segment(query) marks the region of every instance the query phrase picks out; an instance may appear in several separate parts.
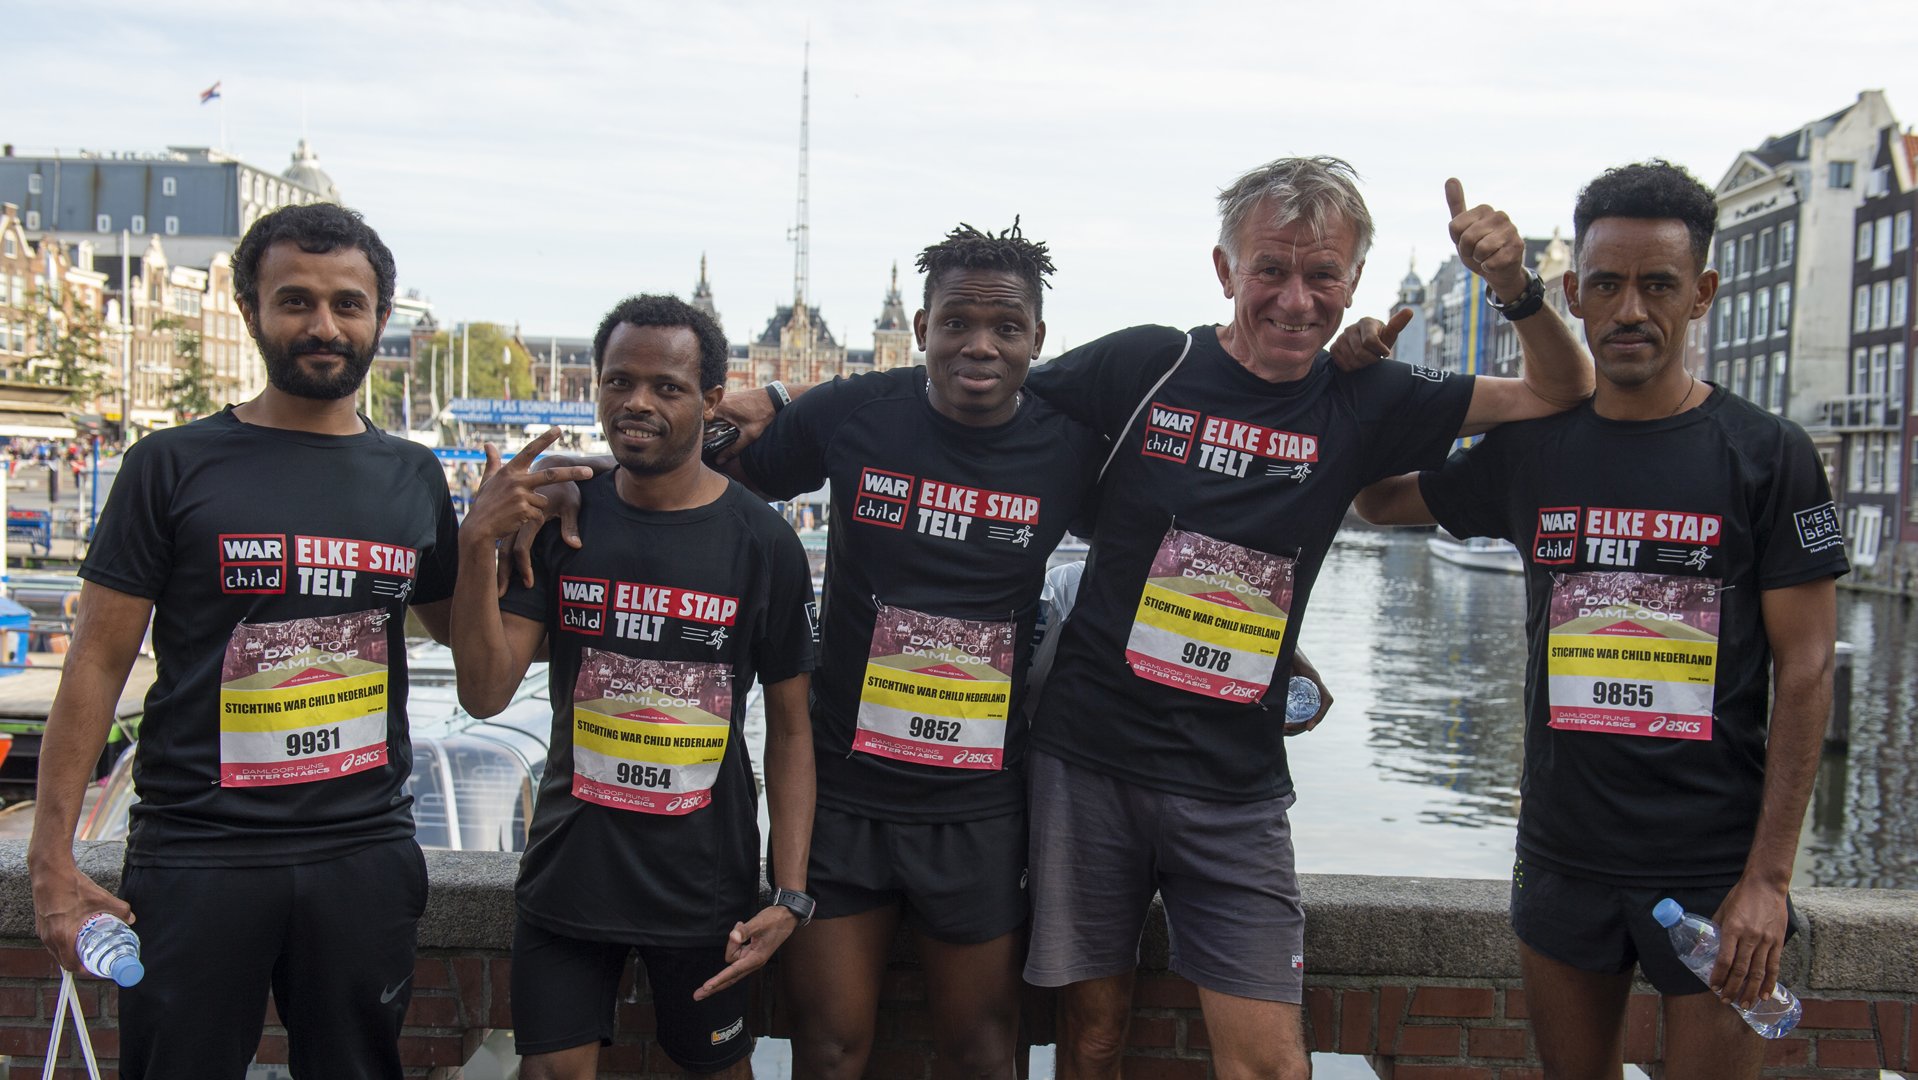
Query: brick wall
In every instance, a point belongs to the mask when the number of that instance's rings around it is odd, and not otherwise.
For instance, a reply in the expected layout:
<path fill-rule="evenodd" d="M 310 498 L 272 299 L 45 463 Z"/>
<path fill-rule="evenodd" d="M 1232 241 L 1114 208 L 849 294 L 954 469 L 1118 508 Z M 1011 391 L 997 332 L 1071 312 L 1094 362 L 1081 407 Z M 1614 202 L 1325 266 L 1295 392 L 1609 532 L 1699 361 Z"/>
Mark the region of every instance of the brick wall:
<path fill-rule="evenodd" d="M 1308 1042 L 1316 1051 L 1365 1056 L 1385 1080 L 1538 1080 L 1514 949 L 1504 922 L 1504 886 L 1495 882 L 1309 877 L 1304 882 L 1309 912 L 1305 1014 Z M 1879 890 L 1806 890 L 1794 896 L 1806 924 L 1793 941 L 1783 975 L 1807 1002 L 1804 1022 L 1791 1036 L 1772 1044 L 1766 1076 L 1877 1080 L 1881 1069 L 1903 1070 L 1918 1080 L 1918 908 L 1910 893 Z M 403 1050 L 412 1077 L 453 1080 L 490 1030 L 510 1026 L 509 997 L 512 860 L 509 856 L 429 852 L 434 889 L 425 920 Z M 59 973 L 32 935 L 22 851 L 0 844 L 0 1056 L 11 1056 L 14 1079 L 38 1075 L 57 998 Z M 1210 1075 L 1210 1046 L 1193 985 L 1166 970 L 1165 924 L 1155 910 L 1144 940 L 1125 1075 L 1131 1080 L 1203 1080 Z M 887 972 L 870 1077 L 903 1080 L 930 1078 L 933 1047 L 924 981 L 902 936 Z M 633 995 L 629 974 L 617 1011 L 618 1039 L 602 1053 L 600 1075 L 608 1080 L 643 1080 L 679 1076 L 651 1039 L 652 1015 L 644 980 Z M 118 1052 L 114 991 L 98 981 L 84 980 L 79 987 L 97 1053 L 107 1065 Z M 1656 1063 L 1662 1036 L 1657 997 L 1640 992 L 1628 1013 L 1627 1061 Z M 1024 1041 L 1034 1045 L 1054 1042 L 1053 994 L 1030 989 L 1024 1002 Z M 748 1014 L 757 1034 L 787 1036 L 780 1004 L 763 981 Z M 83 856 L 82 866 L 112 888 L 119 859 L 116 846 Z M 270 1012 L 260 1060 L 284 1061 L 285 1035 Z M 70 1036 L 59 1077 L 84 1077 Z"/>

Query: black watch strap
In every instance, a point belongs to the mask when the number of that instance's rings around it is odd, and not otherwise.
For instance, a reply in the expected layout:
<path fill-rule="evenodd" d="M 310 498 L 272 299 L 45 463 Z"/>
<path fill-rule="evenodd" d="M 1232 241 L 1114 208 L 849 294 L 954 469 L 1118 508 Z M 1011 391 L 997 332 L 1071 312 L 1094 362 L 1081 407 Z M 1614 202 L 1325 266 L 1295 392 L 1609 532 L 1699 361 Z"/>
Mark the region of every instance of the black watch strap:
<path fill-rule="evenodd" d="M 771 905 L 785 908 L 793 913 L 797 918 L 800 926 L 808 924 L 812 919 L 816 904 L 813 898 L 802 892 L 780 888 L 772 894 Z"/>
<path fill-rule="evenodd" d="M 792 395 L 782 381 L 774 380 L 766 385 L 765 389 L 770 397 L 774 413 L 776 414 L 792 403 Z"/>
<path fill-rule="evenodd" d="M 1526 269 L 1527 285 L 1519 296 L 1508 302 L 1502 303 L 1488 290 L 1487 303 L 1508 321 L 1518 321 L 1537 313 L 1544 306 L 1544 286 L 1541 278 L 1535 270 Z"/>

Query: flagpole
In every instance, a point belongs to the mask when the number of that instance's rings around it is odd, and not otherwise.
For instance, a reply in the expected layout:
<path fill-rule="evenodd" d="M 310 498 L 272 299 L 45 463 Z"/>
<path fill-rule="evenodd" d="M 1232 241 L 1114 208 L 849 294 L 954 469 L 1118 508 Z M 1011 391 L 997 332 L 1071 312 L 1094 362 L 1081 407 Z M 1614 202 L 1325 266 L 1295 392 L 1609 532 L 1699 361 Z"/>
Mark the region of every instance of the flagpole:
<path fill-rule="evenodd" d="M 226 100 L 223 91 L 217 95 L 220 108 L 220 150 L 225 153 L 227 146 Z"/>

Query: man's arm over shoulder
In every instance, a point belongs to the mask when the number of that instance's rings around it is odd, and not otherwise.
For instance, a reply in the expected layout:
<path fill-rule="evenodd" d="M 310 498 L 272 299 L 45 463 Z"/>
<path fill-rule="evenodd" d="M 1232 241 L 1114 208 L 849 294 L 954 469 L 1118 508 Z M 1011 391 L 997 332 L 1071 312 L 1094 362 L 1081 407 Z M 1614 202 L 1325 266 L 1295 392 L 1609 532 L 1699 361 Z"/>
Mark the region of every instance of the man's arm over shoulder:
<path fill-rule="evenodd" d="M 1501 423 L 1541 417 L 1565 410 L 1591 396 L 1595 383 L 1592 361 L 1555 310 L 1548 304 L 1535 313 L 1514 323 L 1522 347 L 1522 372 L 1520 378 L 1481 377 L 1475 381 L 1472 399 L 1459 435 L 1466 436 L 1482 433 Z"/>
<path fill-rule="evenodd" d="M 826 481 L 827 451 L 838 427 L 859 405 L 909 386 L 916 369 L 895 369 L 839 378 L 811 386 L 770 418 L 761 434 L 721 467 L 764 499 L 787 499 L 819 489 Z"/>
<path fill-rule="evenodd" d="M 1116 438 L 1145 392 L 1186 353 L 1188 334 L 1167 326 L 1143 325 L 1118 331 L 1074 348 L 1029 371 L 1024 388 L 1068 416 L 1108 438 Z"/>

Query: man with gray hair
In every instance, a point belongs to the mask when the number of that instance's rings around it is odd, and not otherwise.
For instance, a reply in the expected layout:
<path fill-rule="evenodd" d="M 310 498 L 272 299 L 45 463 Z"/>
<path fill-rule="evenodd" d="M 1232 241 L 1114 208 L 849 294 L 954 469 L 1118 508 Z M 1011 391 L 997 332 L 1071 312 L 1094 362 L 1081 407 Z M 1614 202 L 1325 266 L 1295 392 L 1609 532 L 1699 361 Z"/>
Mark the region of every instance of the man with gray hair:
<path fill-rule="evenodd" d="M 1294 795 L 1282 736 L 1310 728 L 1284 725 L 1285 686 L 1308 596 L 1352 496 L 1373 480 L 1442 461 L 1455 436 L 1568 408 L 1591 392 L 1591 367 L 1523 264 L 1523 240 L 1501 212 L 1466 207 L 1458 181 L 1447 181 L 1453 235 L 1466 268 L 1485 277 L 1528 354 L 1523 380 L 1457 376 L 1393 361 L 1342 371 L 1325 351 L 1351 303 L 1372 238 L 1371 220 L 1348 163 L 1319 157 L 1281 159 L 1246 174 L 1219 195 L 1222 225 L 1213 263 L 1234 312 L 1230 323 L 1188 331 L 1145 325 L 1097 339 L 1030 373 L 1028 388 L 1113 441 L 1084 578 L 1032 725 L 1030 870 L 1035 906 L 1027 981 L 1062 988 L 1061 1078 L 1119 1076 L 1140 932 L 1154 891 L 1162 896 L 1173 940 L 1171 969 L 1197 984 L 1219 1077 L 1308 1076 L 1302 1021 L 1303 921 L 1287 816 Z M 1346 332 L 1370 355 L 1384 358 L 1407 317 L 1363 321 Z"/>

